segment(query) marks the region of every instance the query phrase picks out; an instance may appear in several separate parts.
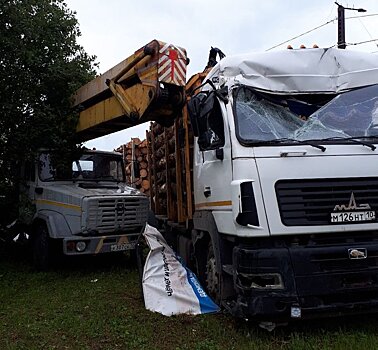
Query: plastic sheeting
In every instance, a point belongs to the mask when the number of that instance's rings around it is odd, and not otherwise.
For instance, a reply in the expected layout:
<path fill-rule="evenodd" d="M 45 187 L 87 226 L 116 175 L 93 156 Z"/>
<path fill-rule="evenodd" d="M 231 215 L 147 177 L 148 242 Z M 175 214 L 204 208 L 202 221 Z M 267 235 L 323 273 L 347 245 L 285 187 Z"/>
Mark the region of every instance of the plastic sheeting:
<path fill-rule="evenodd" d="M 208 79 L 218 74 L 227 78 L 234 78 L 227 84 L 241 84 L 251 86 L 262 90 L 285 94 L 306 93 L 336 93 L 358 87 L 378 84 L 378 55 L 371 53 L 337 49 L 333 48 L 323 49 L 318 49 L 304 49 L 266 52 L 226 57 L 219 62 L 209 74 Z"/>
<path fill-rule="evenodd" d="M 180 260 L 169 246 L 159 231 L 153 227 L 147 224 L 143 234 L 150 250 L 145 263 L 143 272 L 142 285 L 145 304 L 146 309 L 168 316 L 179 314 L 190 314 L 194 315 L 220 311 L 219 307 L 209 298 L 193 273 L 180 262 Z"/>

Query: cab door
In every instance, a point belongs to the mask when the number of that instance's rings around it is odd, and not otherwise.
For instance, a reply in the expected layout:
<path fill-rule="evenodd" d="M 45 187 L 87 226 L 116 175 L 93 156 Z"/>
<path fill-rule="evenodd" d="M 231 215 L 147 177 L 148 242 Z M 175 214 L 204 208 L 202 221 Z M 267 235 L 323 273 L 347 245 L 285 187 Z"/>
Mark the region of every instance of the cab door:
<path fill-rule="evenodd" d="M 197 129 L 194 150 L 195 154 L 194 161 L 194 188 L 195 206 L 196 210 L 229 210 L 231 207 L 231 189 L 230 185 L 232 180 L 231 155 L 231 148 L 227 118 L 227 110 L 226 105 L 227 101 L 221 100 L 214 94 L 209 94 L 201 103 L 202 108 L 199 112 L 198 117 Z"/>

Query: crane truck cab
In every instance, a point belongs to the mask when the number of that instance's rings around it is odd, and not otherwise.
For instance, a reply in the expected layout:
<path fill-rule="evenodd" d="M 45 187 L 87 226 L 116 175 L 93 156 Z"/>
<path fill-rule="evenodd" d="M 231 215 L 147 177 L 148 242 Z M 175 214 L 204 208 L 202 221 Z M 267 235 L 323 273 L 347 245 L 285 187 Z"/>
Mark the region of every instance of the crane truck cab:
<path fill-rule="evenodd" d="M 41 151 L 34 163 L 25 165 L 22 170 L 24 181 L 22 188 L 22 193 L 27 195 L 34 205 L 34 212 L 30 219 L 27 231 L 31 235 L 34 265 L 39 269 L 47 268 L 53 253 L 53 248 L 57 247 L 66 255 L 90 255 L 123 251 L 135 248 L 136 241 L 148 218 L 149 208 L 148 197 L 126 184 L 122 154 L 114 152 L 106 152 L 86 149 L 80 157 L 67 166 L 59 167 L 54 166 L 54 152 L 48 151 Z"/>
<path fill-rule="evenodd" d="M 67 255 L 81 255 L 120 251 L 134 248 L 137 237 L 148 219 L 153 222 L 148 197 L 126 184 L 122 158 L 120 154 L 86 150 L 82 156 L 67 167 L 57 168 L 53 165 L 54 153 L 43 151 L 33 164 L 25 165 L 23 169 L 24 185 L 20 187 L 25 200 L 21 200 L 21 221 L 27 224 L 25 230 L 32 235 L 35 266 L 45 268 L 48 264 L 52 246 L 57 246 Z M 77 142 L 83 142 L 152 120 L 157 120 L 164 125 L 172 125 L 180 112 L 185 101 L 185 93 L 186 67 L 189 61 L 184 48 L 154 40 L 106 72 L 79 88 L 73 96 L 73 108 L 79 115 L 76 131 Z M 32 200 L 34 207 L 29 206 L 28 198 Z"/>

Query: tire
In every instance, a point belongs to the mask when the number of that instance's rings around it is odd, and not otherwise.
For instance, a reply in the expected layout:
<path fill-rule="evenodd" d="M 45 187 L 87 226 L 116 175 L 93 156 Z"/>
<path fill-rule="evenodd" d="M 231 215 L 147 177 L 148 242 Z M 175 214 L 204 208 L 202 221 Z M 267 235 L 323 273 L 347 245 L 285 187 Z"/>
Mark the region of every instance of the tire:
<path fill-rule="evenodd" d="M 50 240 L 48 232 L 46 225 L 39 225 L 36 230 L 35 236 L 33 241 L 32 250 L 33 265 L 36 270 L 41 271 L 46 271 L 50 264 L 50 251 L 51 247 Z"/>
<path fill-rule="evenodd" d="M 210 241 L 208 246 L 205 273 L 205 277 L 206 289 L 209 296 L 219 305 L 221 301 L 221 285 L 219 268 L 215 254 L 212 242 Z"/>
<path fill-rule="evenodd" d="M 143 277 L 144 267 L 148 253 L 150 250 L 143 236 L 138 237 L 138 241 L 137 245 L 135 249 L 137 270 L 138 270 L 138 280 L 140 287 L 139 291 L 140 289 L 141 296 L 144 302 L 143 285 Z"/>

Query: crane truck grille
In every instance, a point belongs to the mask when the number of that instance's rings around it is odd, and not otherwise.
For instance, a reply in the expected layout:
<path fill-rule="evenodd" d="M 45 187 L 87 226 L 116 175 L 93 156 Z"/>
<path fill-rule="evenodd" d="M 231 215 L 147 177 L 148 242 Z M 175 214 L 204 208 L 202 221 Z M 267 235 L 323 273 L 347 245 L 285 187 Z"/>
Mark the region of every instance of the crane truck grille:
<path fill-rule="evenodd" d="M 289 180 L 279 180 L 275 185 L 276 194 L 282 223 L 287 226 L 308 226 L 338 224 L 369 223 L 377 221 L 378 198 L 378 178 L 374 177 L 367 178 L 343 178 L 321 179 Z"/>
<path fill-rule="evenodd" d="M 86 220 L 86 229 L 91 232 L 95 232 L 99 234 L 111 234 L 115 232 L 125 231 L 130 233 L 135 231 L 139 233 L 143 225 L 147 222 L 149 207 L 149 202 L 147 197 L 130 197 L 126 198 L 90 198 L 88 201 L 88 214 Z"/>

